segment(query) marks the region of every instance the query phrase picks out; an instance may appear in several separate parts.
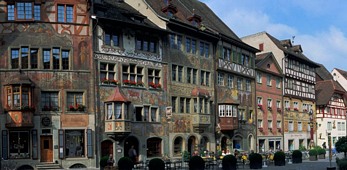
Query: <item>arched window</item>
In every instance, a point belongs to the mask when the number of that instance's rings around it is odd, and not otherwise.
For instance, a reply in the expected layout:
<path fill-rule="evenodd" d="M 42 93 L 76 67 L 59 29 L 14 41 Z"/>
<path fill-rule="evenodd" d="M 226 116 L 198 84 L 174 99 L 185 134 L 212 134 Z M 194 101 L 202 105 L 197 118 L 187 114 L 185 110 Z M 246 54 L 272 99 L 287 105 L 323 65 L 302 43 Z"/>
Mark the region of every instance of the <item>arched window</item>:
<path fill-rule="evenodd" d="M 183 148 L 183 141 L 182 137 L 177 137 L 174 141 L 174 149 L 173 147 L 174 151 L 174 155 L 176 156 L 180 156 Z"/>
<path fill-rule="evenodd" d="M 153 157 L 158 157 L 162 156 L 161 147 L 162 149 L 161 142 L 162 144 L 162 139 L 157 137 L 155 137 L 147 139 L 147 156 L 148 158 Z"/>

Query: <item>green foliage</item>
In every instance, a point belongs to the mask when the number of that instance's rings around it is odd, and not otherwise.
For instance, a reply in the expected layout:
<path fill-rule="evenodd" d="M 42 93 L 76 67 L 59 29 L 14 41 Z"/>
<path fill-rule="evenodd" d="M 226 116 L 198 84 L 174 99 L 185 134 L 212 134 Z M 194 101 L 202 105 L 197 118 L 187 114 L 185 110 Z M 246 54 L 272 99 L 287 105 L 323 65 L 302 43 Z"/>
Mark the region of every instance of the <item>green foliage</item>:
<path fill-rule="evenodd" d="M 323 155 L 324 154 L 325 155 L 326 154 L 326 150 L 322 148 L 319 148 L 317 149 L 318 155 Z"/>
<path fill-rule="evenodd" d="M 121 158 L 120 158 L 118 162 L 118 166 L 119 170 L 132 170 L 132 169 L 134 166 L 134 164 L 132 160 L 130 159 L 132 158 L 127 157 L 123 157 Z"/>
<path fill-rule="evenodd" d="M 189 161 L 190 157 L 190 153 L 187 151 L 183 151 L 182 155 L 183 159 L 183 161 Z"/>
<path fill-rule="evenodd" d="M 222 162 L 222 166 L 223 170 L 236 170 L 237 164 L 237 160 L 235 156 L 231 155 L 227 155 L 223 157 Z"/>
<path fill-rule="evenodd" d="M 104 167 L 107 166 L 107 162 L 109 158 L 109 156 L 103 156 L 100 160 L 100 167 Z"/>
<path fill-rule="evenodd" d="M 155 158 L 150 160 L 148 165 L 149 169 L 150 170 L 165 170 L 165 164 L 163 160 L 159 158 Z"/>
<path fill-rule="evenodd" d="M 301 151 L 306 151 L 307 150 L 305 146 L 301 145 L 299 147 L 300 152 Z"/>
<path fill-rule="evenodd" d="M 205 166 L 205 163 L 203 159 L 199 156 L 195 156 L 191 157 L 191 158 L 189 162 L 189 170 L 204 170 Z"/>
<path fill-rule="evenodd" d="M 261 155 L 258 153 L 253 153 L 249 155 L 250 167 L 250 169 L 261 169 L 262 167 L 262 155 Z"/>
<path fill-rule="evenodd" d="M 302 152 L 299 150 L 294 150 L 292 154 L 292 162 L 295 163 L 302 163 Z"/>
<path fill-rule="evenodd" d="M 346 170 L 347 168 L 347 159 L 346 158 L 342 159 L 340 159 L 336 158 L 337 162 L 336 160 L 337 165 L 339 168 L 339 170 Z"/>
<path fill-rule="evenodd" d="M 344 137 L 339 138 L 338 140 L 335 144 L 336 151 L 340 153 L 340 152 L 344 152 L 345 157 L 346 157 L 347 149 L 347 137 L 344 136 Z"/>
<path fill-rule="evenodd" d="M 285 166 L 285 153 L 281 151 L 279 151 L 275 153 L 274 156 L 274 160 L 275 166 Z"/>
<path fill-rule="evenodd" d="M 315 149 L 310 149 L 309 151 L 309 155 L 312 156 L 317 156 L 318 154 L 317 150 Z"/>

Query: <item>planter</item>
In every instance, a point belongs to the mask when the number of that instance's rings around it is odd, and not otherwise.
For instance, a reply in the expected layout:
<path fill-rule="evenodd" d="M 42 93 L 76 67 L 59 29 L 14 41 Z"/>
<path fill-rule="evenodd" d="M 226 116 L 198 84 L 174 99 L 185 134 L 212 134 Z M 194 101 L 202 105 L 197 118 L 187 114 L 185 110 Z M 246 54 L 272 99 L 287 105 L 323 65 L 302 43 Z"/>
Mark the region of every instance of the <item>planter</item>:
<path fill-rule="evenodd" d="M 318 159 L 325 159 L 325 154 L 320 154 L 319 156 L 318 154 Z"/>
<path fill-rule="evenodd" d="M 311 161 L 317 161 L 318 159 L 317 160 L 317 155 L 312 155 L 314 156 L 310 156 L 309 159 Z"/>

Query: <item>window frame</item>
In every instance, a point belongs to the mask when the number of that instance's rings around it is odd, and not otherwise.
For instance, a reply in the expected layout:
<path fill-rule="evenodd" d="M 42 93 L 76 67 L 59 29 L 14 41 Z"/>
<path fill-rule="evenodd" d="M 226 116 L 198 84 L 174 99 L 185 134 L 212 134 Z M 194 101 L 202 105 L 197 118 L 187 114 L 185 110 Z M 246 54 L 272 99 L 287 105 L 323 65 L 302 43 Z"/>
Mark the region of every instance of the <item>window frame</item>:
<path fill-rule="evenodd" d="M 7 18 L 6 16 L 7 21 L 40 21 L 41 19 L 41 4 L 33 2 L 28 2 L 23 1 L 25 2 L 18 2 L 8 3 L 6 7 L 7 7 Z M 23 11 L 23 14 L 19 14 L 20 11 Z M 20 6 L 18 5 L 22 4 L 25 6 Z M 30 4 L 30 7 L 26 6 L 26 5 Z M 23 7 L 23 10 L 20 10 L 21 7 Z M 20 15 L 23 15 L 23 18 L 20 17 Z"/>
<path fill-rule="evenodd" d="M 74 18 L 75 16 L 74 11 L 75 13 L 74 5 L 70 4 L 57 4 L 56 9 L 57 13 L 56 11 L 56 21 L 62 23 L 74 23 Z M 73 10 L 71 11 L 70 12 L 70 7 Z M 60 8 L 63 7 L 63 9 Z M 64 11 L 61 11 L 62 10 Z M 62 17 L 64 18 L 61 18 Z"/>

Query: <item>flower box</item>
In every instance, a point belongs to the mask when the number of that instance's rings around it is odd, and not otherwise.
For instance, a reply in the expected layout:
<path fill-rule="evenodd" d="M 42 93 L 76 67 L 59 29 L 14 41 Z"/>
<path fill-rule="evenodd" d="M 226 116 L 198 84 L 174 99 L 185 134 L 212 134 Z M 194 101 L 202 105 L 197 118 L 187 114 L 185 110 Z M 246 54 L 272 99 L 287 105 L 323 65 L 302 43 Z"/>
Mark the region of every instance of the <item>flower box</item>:
<path fill-rule="evenodd" d="M 69 111 L 80 111 L 84 112 L 86 107 L 84 105 L 78 104 L 76 106 L 70 105 L 69 107 Z"/>
<path fill-rule="evenodd" d="M 262 105 L 260 104 L 256 105 L 258 106 L 258 109 L 262 109 Z"/>
<path fill-rule="evenodd" d="M 281 128 L 277 128 L 278 132 L 281 132 L 282 131 Z"/>
<path fill-rule="evenodd" d="M 307 109 L 303 109 L 303 112 L 308 112 L 308 110 Z"/>
<path fill-rule="evenodd" d="M 258 128 L 260 132 L 263 132 L 263 128 L 261 127 Z"/>
<path fill-rule="evenodd" d="M 159 89 L 161 88 L 161 84 L 160 83 L 156 84 L 152 82 L 150 82 L 149 85 L 150 88 Z"/>
<path fill-rule="evenodd" d="M 277 112 L 281 112 L 281 108 L 277 108 Z"/>
<path fill-rule="evenodd" d="M 286 107 L 286 111 L 290 111 L 290 110 L 289 106 L 287 109 Z"/>
<path fill-rule="evenodd" d="M 114 80 L 113 78 L 113 80 L 107 79 L 103 79 L 101 80 L 102 84 L 116 85 L 118 85 L 118 80 Z"/>
<path fill-rule="evenodd" d="M 299 109 L 298 108 L 294 108 L 294 111 L 298 111 Z"/>
<path fill-rule="evenodd" d="M 272 111 L 272 107 L 270 107 L 266 108 L 270 111 Z"/>

